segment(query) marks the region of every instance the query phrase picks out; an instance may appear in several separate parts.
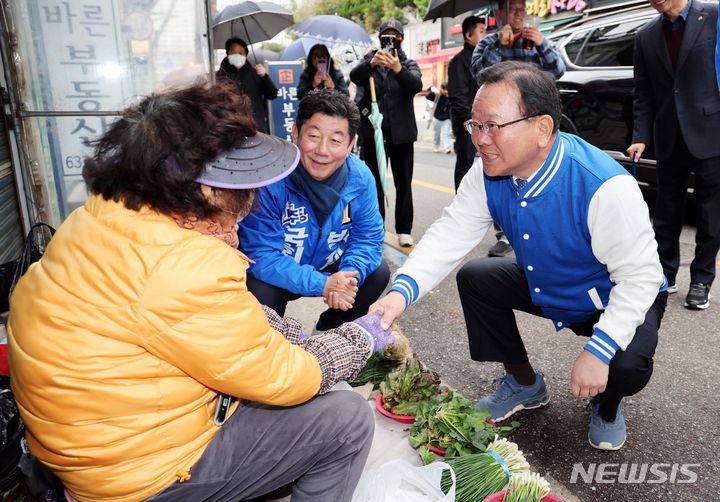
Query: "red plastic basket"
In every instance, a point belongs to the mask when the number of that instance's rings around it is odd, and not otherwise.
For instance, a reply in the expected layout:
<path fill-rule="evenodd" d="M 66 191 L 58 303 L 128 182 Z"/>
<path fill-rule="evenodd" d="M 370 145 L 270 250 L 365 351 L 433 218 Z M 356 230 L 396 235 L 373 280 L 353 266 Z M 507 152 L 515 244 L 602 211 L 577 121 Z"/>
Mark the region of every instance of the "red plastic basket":
<path fill-rule="evenodd" d="M 378 393 L 376 400 L 376 407 L 379 413 L 393 420 L 406 424 L 413 424 L 415 420 L 415 416 L 405 415 L 398 415 L 394 414 L 387 410 L 383 407 L 382 398 L 382 393 Z"/>
<path fill-rule="evenodd" d="M 507 491 L 508 490 L 502 490 L 504 491 L 497 492 L 486 497 L 482 502 L 502 502 L 503 498 Z M 549 494 L 541 499 L 541 502 L 564 502 L 560 498 L 552 494 Z"/>
<path fill-rule="evenodd" d="M 426 446 L 427 446 L 430 451 L 440 456 L 444 457 L 446 452 L 446 450 L 441 448 L 430 445 L 426 444 L 428 443 L 422 443 Z"/>

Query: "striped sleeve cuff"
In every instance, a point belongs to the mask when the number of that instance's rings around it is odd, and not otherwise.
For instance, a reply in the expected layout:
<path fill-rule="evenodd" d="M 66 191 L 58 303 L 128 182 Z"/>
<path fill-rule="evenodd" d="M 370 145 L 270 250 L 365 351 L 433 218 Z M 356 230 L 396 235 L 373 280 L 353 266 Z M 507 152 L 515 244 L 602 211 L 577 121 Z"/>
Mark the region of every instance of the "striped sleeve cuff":
<path fill-rule="evenodd" d="M 614 341 L 605 333 L 602 330 L 595 328 L 594 333 L 585 346 L 584 349 L 590 352 L 604 362 L 609 365 L 611 360 L 619 349 L 619 345 Z"/>
<path fill-rule="evenodd" d="M 409 306 L 417 300 L 419 295 L 419 289 L 415 280 L 411 277 L 404 274 L 400 274 L 395 279 L 392 286 L 387 292 L 395 291 L 400 293 L 404 298 L 406 302 L 406 306 Z"/>

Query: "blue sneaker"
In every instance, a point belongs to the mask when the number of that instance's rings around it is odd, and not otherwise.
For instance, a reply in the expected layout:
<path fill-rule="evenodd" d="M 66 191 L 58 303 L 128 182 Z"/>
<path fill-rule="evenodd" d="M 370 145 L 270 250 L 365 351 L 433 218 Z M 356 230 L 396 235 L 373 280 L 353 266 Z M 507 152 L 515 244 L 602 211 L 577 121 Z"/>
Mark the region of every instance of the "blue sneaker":
<path fill-rule="evenodd" d="M 626 426 L 621 404 L 618 408 L 614 422 L 607 422 L 600 416 L 599 411 L 600 401 L 596 399 L 592 403 L 592 414 L 588 434 L 588 438 L 589 442 L 594 448 L 602 450 L 618 450 L 623 446 L 626 439 Z"/>
<path fill-rule="evenodd" d="M 477 402 L 476 406 L 480 408 L 489 409 L 493 420 L 497 422 L 506 419 L 516 412 L 525 409 L 533 409 L 548 404 L 550 397 L 546 387 L 543 372 L 537 371 L 535 384 L 529 385 L 520 385 L 512 375 L 508 374 L 493 381 L 497 386 L 494 393 L 484 397 Z"/>

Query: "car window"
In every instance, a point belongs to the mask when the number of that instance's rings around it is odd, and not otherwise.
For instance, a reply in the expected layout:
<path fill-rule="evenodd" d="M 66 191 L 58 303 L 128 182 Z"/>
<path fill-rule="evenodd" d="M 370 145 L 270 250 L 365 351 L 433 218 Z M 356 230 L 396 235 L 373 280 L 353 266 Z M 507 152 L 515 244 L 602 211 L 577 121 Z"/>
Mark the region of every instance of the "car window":
<path fill-rule="evenodd" d="M 552 43 L 555 47 L 559 47 L 564 40 L 570 35 L 568 34 L 564 34 L 566 35 L 552 35 L 548 37 L 547 37 Z"/>
<path fill-rule="evenodd" d="M 567 55 L 570 61 L 575 65 L 579 65 L 578 61 L 579 55 L 582 49 L 586 43 L 587 39 L 591 32 L 590 30 L 574 34 L 570 41 L 566 44 L 564 48 Z"/>
<path fill-rule="evenodd" d="M 634 37 L 638 30 L 649 21 L 647 17 L 604 26 L 586 32 L 574 37 L 565 45 L 565 50 L 571 62 L 578 66 L 591 67 L 604 67 L 633 66 L 633 57 Z"/>

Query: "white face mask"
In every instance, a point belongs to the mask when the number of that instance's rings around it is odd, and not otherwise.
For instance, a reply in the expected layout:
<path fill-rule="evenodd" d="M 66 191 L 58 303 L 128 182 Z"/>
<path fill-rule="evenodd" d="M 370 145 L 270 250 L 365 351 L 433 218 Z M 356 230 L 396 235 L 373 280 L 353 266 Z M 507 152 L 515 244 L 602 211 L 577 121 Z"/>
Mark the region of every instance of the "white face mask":
<path fill-rule="evenodd" d="M 246 62 L 246 56 L 239 54 L 230 54 L 232 55 L 228 55 L 228 60 L 230 64 L 237 68 L 241 68 Z"/>

